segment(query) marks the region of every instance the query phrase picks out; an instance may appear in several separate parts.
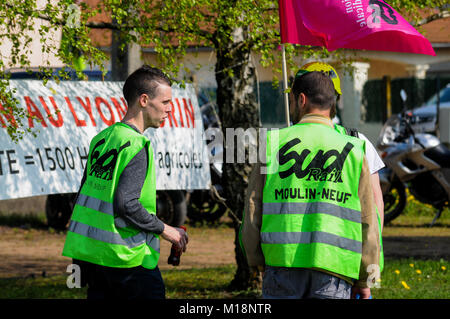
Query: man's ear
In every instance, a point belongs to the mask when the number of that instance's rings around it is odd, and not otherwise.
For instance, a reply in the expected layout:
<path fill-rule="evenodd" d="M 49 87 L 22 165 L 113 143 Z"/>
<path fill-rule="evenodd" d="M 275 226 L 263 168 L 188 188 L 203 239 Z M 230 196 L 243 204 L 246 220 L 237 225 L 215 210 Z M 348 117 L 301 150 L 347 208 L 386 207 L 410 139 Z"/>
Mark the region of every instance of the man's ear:
<path fill-rule="evenodd" d="M 146 107 L 149 98 L 147 94 L 141 94 L 139 97 L 139 106 L 144 107 Z"/>
<path fill-rule="evenodd" d="M 306 104 L 306 100 L 307 98 L 305 94 L 304 93 L 300 93 L 298 99 L 298 104 L 301 110 L 302 109 L 304 108 Z"/>

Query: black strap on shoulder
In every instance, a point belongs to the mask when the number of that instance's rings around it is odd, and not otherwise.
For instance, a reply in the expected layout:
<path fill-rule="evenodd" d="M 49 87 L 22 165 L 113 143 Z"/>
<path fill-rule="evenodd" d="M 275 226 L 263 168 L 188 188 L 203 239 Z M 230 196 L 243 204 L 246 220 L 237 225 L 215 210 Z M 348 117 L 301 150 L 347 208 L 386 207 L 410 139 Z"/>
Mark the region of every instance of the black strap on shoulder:
<path fill-rule="evenodd" d="M 350 128 L 344 127 L 346 131 L 347 135 L 353 136 L 359 138 L 359 136 L 358 131 L 354 128 Z"/>

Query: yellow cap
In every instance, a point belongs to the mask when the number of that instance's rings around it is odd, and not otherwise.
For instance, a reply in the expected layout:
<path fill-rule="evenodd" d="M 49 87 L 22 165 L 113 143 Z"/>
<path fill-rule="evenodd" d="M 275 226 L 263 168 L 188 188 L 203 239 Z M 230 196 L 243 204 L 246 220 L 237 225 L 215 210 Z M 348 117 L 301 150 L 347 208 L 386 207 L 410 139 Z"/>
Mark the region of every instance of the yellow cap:
<path fill-rule="evenodd" d="M 315 71 L 323 72 L 330 76 L 331 79 L 334 85 L 335 90 L 340 96 L 341 94 L 340 79 L 337 72 L 336 71 L 332 66 L 326 63 L 320 62 L 312 62 L 302 66 L 297 72 L 295 78 L 297 78 L 307 73 Z"/>

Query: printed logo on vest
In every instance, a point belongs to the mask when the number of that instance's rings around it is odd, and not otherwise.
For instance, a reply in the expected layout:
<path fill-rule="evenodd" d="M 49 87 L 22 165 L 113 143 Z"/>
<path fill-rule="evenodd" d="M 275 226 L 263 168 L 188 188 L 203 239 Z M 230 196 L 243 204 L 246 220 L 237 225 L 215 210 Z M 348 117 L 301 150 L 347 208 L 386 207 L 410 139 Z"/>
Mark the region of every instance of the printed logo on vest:
<path fill-rule="evenodd" d="M 130 141 L 127 142 L 118 149 L 113 149 L 107 150 L 104 154 L 100 156 L 100 152 L 96 149 L 105 143 L 105 139 L 101 139 L 101 140 L 97 142 L 93 149 L 93 151 L 90 160 L 91 168 L 89 174 L 91 176 L 106 180 L 111 180 L 113 175 L 114 169 L 116 165 L 117 161 L 118 155 L 121 151 L 131 145 Z M 92 162 L 95 160 L 95 163 Z"/>
<path fill-rule="evenodd" d="M 289 169 L 279 172 L 280 179 L 284 179 L 294 174 L 295 174 L 298 179 L 302 179 L 306 177 L 306 181 L 327 181 L 337 183 L 342 183 L 342 171 L 344 163 L 349 153 L 354 146 L 352 143 L 348 142 L 340 153 L 338 150 L 332 149 L 327 151 L 319 150 L 307 167 L 303 169 L 303 164 L 305 160 L 310 154 L 311 150 L 304 148 L 300 155 L 294 150 L 289 152 L 287 151 L 302 141 L 298 138 L 294 138 L 279 149 L 277 156 L 280 165 L 283 165 L 294 159 L 295 162 Z M 324 166 L 326 163 L 330 163 L 326 168 Z M 334 157 L 332 164 L 329 160 Z"/>

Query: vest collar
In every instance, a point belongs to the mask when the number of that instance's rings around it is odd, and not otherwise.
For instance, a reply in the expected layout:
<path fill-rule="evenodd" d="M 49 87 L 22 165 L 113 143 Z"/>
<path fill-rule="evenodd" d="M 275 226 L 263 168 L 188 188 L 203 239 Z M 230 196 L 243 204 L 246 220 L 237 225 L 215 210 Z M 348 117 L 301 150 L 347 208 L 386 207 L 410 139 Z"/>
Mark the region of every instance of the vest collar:
<path fill-rule="evenodd" d="M 137 133 L 142 134 L 137 128 L 137 127 L 132 124 L 131 124 L 127 122 L 120 122 L 128 126 L 137 132 Z"/>
<path fill-rule="evenodd" d="M 334 125 L 329 117 L 328 117 L 318 114 L 311 113 L 309 114 L 304 115 L 299 123 L 314 123 L 323 124 L 332 127 L 334 127 Z"/>

